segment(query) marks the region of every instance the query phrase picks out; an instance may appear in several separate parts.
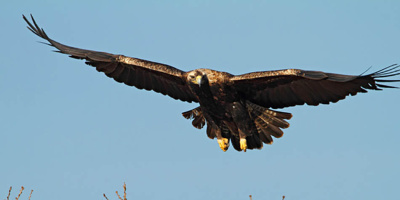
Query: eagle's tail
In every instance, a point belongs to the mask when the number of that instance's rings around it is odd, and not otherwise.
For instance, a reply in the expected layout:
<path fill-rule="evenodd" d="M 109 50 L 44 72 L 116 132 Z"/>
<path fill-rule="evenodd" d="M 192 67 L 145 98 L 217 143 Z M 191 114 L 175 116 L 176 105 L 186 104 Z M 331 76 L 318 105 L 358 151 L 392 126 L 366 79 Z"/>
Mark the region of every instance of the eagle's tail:
<path fill-rule="evenodd" d="M 289 123 L 284 119 L 290 119 L 292 116 L 292 114 L 284 112 L 274 111 L 258 105 L 248 101 L 246 101 L 246 107 L 250 116 L 253 120 L 258 132 L 258 135 L 253 135 L 245 139 L 249 140 L 248 142 L 248 148 L 251 149 L 258 148 L 258 149 L 262 148 L 262 143 L 259 142 L 259 140 L 267 144 L 272 144 L 273 140 L 271 136 L 278 138 L 282 137 L 283 133 L 282 128 L 289 128 Z M 207 135 L 210 139 L 214 139 L 216 136 L 219 141 L 218 142 L 222 150 L 226 151 L 229 145 L 229 141 L 230 139 L 233 145 L 236 150 L 241 151 L 238 138 L 231 134 L 228 128 L 224 126 L 220 127 L 212 126 L 207 122 Z M 199 129 L 203 128 L 206 123 L 205 118 L 200 107 L 181 113 L 187 119 L 193 119 L 192 124 L 194 127 Z"/>

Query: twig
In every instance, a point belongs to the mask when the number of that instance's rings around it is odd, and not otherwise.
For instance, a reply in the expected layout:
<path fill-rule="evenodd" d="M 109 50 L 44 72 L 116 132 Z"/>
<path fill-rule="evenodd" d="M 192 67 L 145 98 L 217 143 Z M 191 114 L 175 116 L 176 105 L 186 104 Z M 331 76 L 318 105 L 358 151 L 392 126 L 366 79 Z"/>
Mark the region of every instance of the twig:
<path fill-rule="evenodd" d="M 282 200 L 286 199 L 285 198 L 285 195 L 283 195 L 282 198 Z"/>
<path fill-rule="evenodd" d="M 120 200 L 127 200 L 126 185 L 125 181 L 124 183 L 123 188 L 124 189 L 124 193 L 123 198 L 119 195 L 118 191 L 115 192 L 117 195 L 119 199 Z M 109 200 L 107 196 L 106 197 L 105 193 L 103 193 L 104 198 L 107 200 Z"/>
<path fill-rule="evenodd" d="M 252 200 L 252 195 L 249 195 L 250 200 Z"/>
<path fill-rule="evenodd" d="M 31 198 L 31 196 L 33 192 L 33 190 L 31 190 L 28 200 L 32 199 Z"/>
<path fill-rule="evenodd" d="M 9 192 L 7 198 L 7 200 L 9 200 L 9 198 L 12 188 L 12 186 L 10 186 Z"/>
<path fill-rule="evenodd" d="M 21 189 L 17 197 L 16 196 L 16 200 L 17 200 L 21 197 L 20 196 L 22 193 L 24 189 L 23 185 L 22 187 L 21 185 Z"/>
<path fill-rule="evenodd" d="M 117 190 L 116 193 L 119 199 L 122 200 L 127 200 L 126 195 L 126 186 L 125 181 L 123 186 L 124 190 L 124 199 L 122 199 L 118 192 Z"/>
<path fill-rule="evenodd" d="M 119 199 L 122 200 L 123 200 L 118 193 L 118 191 L 116 191 L 116 193 Z"/>
<path fill-rule="evenodd" d="M 124 181 L 124 187 L 123 185 L 124 191 L 124 200 L 127 200 L 126 195 L 127 195 L 126 192 L 126 183 Z"/>

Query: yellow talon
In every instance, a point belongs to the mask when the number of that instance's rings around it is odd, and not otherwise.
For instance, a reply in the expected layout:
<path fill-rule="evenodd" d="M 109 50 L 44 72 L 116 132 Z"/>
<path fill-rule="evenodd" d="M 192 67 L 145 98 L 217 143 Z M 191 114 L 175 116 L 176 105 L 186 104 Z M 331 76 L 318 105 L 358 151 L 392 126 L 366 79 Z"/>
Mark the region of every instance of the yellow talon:
<path fill-rule="evenodd" d="M 227 151 L 228 147 L 229 149 L 229 139 L 227 138 L 221 138 L 223 139 L 219 139 L 217 140 L 220 147 L 224 152 Z"/>
<path fill-rule="evenodd" d="M 245 138 L 241 138 L 240 141 L 240 148 L 245 152 L 246 152 L 247 146 L 247 142 Z"/>

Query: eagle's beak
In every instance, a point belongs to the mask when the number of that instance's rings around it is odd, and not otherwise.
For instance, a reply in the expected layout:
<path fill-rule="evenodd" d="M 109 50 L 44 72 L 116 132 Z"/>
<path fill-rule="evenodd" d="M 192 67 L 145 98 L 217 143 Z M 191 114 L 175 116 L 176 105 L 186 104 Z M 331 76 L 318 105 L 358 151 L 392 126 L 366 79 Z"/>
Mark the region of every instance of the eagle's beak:
<path fill-rule="evenodd" d="M 202 80 L 202 76 L 198 75 L 200 76 L 197 76 L 195 80 L 196 84 L 198 84 L 200 88 L 201 86 Z"/>

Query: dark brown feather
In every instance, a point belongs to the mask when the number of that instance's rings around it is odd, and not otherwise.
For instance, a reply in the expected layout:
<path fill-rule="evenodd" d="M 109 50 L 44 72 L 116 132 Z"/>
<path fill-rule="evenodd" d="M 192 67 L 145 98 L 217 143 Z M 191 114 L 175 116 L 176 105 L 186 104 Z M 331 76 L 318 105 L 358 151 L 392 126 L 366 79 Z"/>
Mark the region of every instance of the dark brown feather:
<path fill-rule="evenodd" d="M 250 136 L 247 136 L 246 138 L 248 149 L 262 149 L 263 145 L 261 140 L 259 139 L 258 134 L 254 134 Z"/>
<path fill-rule="evenodd" d="M 216 126 L 215 128 L 212 124 L 208 123 L 207 124 L 207 136 L 211 139 L 215 139 L 213 138 L 217 137 L 218 131 Z"/>
<path fill-rule="evenodd" d="M 28 29 L 38 36 L 48 41 L 50 46 L 57 48 L 59 53 L 68 54 L 72 58 L 81 59 L 85 59 L 87 64 L 95 67 L 97 71 L 104 72 L 108 77 L 112 78 L 118 82 L 124 83 L 130 86 L 134 86 L 140 89 L 152 90 L 182 101 L 193 102 L 198 102 L 197 97 L 192 94 L 185 81 L 183 76 L 184 72 L 171 66 L 163 64 L 140 59 L 107 53 L 76 48 L 61 44 L 49 38 L 45 32 L 37 24 L 32 16 L 31 16 L 33 24 L 23 15 L 24 20 L 29 24 Z"/>
<path fill-rule="evenodd" d="M 272 144 L 273 142 L 273 140 L 270 133 L 266 130 L 264 128 L 256 119 L 255 124 L 258 130 L 260 138 L 264 143 L 268 144 Z"/>
<path fill-rule="evenodd" d="M 266 108 L 257 105 L 248 101 L 246 103 L 247 108 L 251 115 L 254 119 L 259 118 L 266 123 L 269 124 L 282 128 L 287 128 L 289 127 L 289 123 L 282 119 L 289 119 L 293 116 L 289 113 L 281 112 L 270 110 Z"/>
<path fill-rule="evenodd" d="M 234 136 L 232 137 L 231 138 L 231 143 L 235 150 L 240 151 L 242 151 L 240 147 L 240 142 L 239 138 L 238 138 Z"/>
<path fill-rule="evenodd" d="M 203 128 L 206 122 L 200 107 L 198 107 L 196 108 L 182 113 L 182 115 L 187 119 L 193 119 L 192 124 L 194 127 L 199 129 Z"/>
<path fill-rule="evenodd" d="M 320 72 L 321 71 L 309 71 L 294 69 L 249 73 L 229 78 L 234 84 L 239 93 L 246 99 L 264 107 L 281 108 L 291 106 L 307 104 L 309 105 L 328 104 L 332 102 L 336 102 L 344 98 L 349 95 L 355 95 L 360 92 L 362 93 L 367 92 L 366 89 L 371 90 L 382 90 L 378 87 L 387 88 L 393 88 L 395 87 L 376 83 L 383 82 L 396 82 L 400 80 L 385 80 L 379 79 L 395 76 L 400 74 L 400 65 L 392 65 L 369 75 L 354 76 Z"/>

